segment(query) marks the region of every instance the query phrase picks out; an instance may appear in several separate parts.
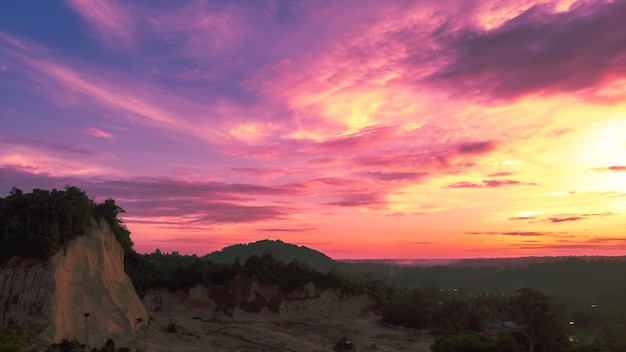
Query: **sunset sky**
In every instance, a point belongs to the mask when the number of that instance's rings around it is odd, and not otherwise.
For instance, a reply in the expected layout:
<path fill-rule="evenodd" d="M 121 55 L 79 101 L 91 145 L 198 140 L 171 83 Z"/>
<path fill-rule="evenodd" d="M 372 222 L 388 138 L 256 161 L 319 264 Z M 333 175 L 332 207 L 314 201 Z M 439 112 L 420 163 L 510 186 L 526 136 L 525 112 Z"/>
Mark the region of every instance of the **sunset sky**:
<path fill-rule="evenodd" d="M 75 185 L 100 202 L 109 197 L 125 210 L 124 219 L 138 252 L 166 251 L 201 255 L 235 244 L 274 238 L 317 249 L 336 259 L 498 257 L 538 255 L 625 255 L 626 247 L 626 1 L 468 1 L 464 0 L 218 1 L 107 1 L 85 0 L 52 1 L 0 0 L 0 197 L 6 197 L 14 185 L 26 192 Z"/>

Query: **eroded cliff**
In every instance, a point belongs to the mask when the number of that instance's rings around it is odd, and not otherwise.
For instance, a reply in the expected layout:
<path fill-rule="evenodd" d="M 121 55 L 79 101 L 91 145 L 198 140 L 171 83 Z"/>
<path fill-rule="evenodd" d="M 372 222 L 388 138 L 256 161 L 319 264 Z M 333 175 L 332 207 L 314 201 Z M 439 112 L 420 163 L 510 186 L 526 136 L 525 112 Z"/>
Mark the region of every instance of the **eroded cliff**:
<path fill-rule="evenodd" d="M 319 287 L 310 282 L 299 288 L 286 291 L 275 285 L 260 282 L 256 279 L 241 274 L 226 286 L 209 288 L 197 285 L 187 290 L 179 290 L 173 293 L 163 289 L 151 289 L 142 301 L 147 310 L 166 316 L 193 317 L 199 317 L 205 319 L 213 319 L 223 317 L 243 318 L 262 317 L 277 319 L 305 319 L 309 317 L 321 318 L 342 316 L 355 317 L 374 309 L 379 305 L 378 299 L 366 294 L 348 294 L 339 290 Z"/>
<path fill-rule="evenodd" d="M 12 325 L 38 325 L 44 329 L 41 337 L 49 341 L 58 341 L 64 338 L 74 338 L 92 345 L 100 345 L 109 338 L 123 341 L 128 340 L 135 331 L 148 322 L 147 313 L 135 292 L 132 283 L 124 271 L 123 262 L 124 253 L 122 248 L 106 222 L 102 221 L 99 225 L 94 223 L 92 231 L 69 242 L 66 248 L 44 262 L 30 259 L 14 258 L 8 261 L 0 270 L 0 322 L 3 326 Z"/>

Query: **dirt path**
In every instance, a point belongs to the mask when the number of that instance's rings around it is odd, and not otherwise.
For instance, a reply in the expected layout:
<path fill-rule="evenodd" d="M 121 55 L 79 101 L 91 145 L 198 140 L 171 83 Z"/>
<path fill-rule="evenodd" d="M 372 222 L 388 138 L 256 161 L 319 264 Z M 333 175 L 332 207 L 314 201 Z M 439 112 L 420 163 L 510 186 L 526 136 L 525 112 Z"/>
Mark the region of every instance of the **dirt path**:
<path fill-rule="evenodd" d="M 149 351 L 161 352 L 172 351 L 192 352 L 209 351 L 215 352 L 236 351 L 242 352 L 251 351 L 277 351 L 298 352 L 302 351 L 323 352 L 332 351 L 333 345 L 343 337 L 352 340 L 359 350 L 404 351 L 428 352 L 431 338 L 425 332 L 421 331 L 383 326 L 378 323 L 378 319 L 374 316 L 296 320 L 282 320 L 277 317 L 263 317 L 247 319 L 200 320 L 180 317 L 176 322 L 179 330 L 175 333 L 165 332 L 169 324 L 173 321 L 171 317 L 159 316 L 155 314 L 151 317 L 150 326 L 137 336 L 131 347 L 141 347 Z"/>

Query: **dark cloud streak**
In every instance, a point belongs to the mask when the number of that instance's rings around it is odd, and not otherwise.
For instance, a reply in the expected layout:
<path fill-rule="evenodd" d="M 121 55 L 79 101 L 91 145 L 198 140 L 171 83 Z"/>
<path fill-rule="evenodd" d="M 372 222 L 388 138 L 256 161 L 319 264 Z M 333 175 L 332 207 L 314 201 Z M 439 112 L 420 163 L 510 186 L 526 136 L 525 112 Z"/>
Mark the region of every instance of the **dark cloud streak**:
<path fill-rule="evenodd" d="M 0 168 L 0 186 L 8 192 L 14 186 L 29 191 L 34 188 L 54 188 L 61 189 L 66 185 L 74 185 L 86 191 L 86 193 L 100 201 L 111 197 L 133 217 L 142 217 L 166 224 L 171 224 L 170 221 L 157 220 L 153 218 L 166 217 L 181 217 L 180 225 L 220 223 L 241 223 L 280 219 L 284 218 L 295 212 L 293 209 L 268 205 L 248 205 L 247 202 L 258 196 L 271 196 L 292 195 L 297 193 L 298 186 L 272 187 L 247 184 L 212 182 L 191 182 L 165 178 L 138 177 L 121 180 L 104 180 L 96 178 L 88 179 L 73 177 L 54 177 L 6 168 Z M 21 180 L 18 184 L 4 184 L 9 180 Z"/>
<path fill-rule="evenodd" d="M 469 27 L 454 33 L 446 29 L 440 30 L 440 41 L 447 49 L 447 56 L 454 58 L 438 71 L 427 78 L 428 82 L 453 89 L 463 95 L 477 95 L 490 98 L 514 99 L 527 94 L 540 93 L 578 92 L 596 86 L 604 80 L 618 76 L 626 76 L 623 58 L 626 53 L 626 32 L 623 27 L 626 16 L 626 1 L 592 1 L 578 3 L 565 12 L 557 12 L 549 5 L 536 5 L 495 29 L 487 30 Z"/>

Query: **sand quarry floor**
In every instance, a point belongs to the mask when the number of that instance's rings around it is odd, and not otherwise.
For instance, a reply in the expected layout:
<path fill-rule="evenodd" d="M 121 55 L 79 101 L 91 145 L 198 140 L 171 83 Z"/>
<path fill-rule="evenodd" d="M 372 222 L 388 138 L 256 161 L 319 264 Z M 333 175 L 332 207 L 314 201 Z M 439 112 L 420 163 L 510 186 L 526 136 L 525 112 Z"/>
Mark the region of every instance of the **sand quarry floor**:
<path fill-rule="evenodd" d="M 235 319 L 227 317 L 205 319 L 198 317 L 189 318 L 179 317 L 175 319 L 157 314 L 150 315 L 150 325 L 142 328 L 130 345 L 134 348 L 140 347 L 148 351 L 266 351 L 332 351 L 335 343 L 344 337 L 352 341 L 358 351 L 430 351 L 430 343 L 432 339 L 427 332 L 381 325 L 377 316 L 370 313 L 357 317 L 340 317 L 298 320 L 287 320 L 265 315 L 256 316 L 251 314 Z M 172 327 L 173 323 L 177 332 L 165 332 Z"/>

